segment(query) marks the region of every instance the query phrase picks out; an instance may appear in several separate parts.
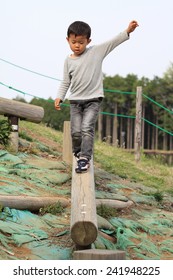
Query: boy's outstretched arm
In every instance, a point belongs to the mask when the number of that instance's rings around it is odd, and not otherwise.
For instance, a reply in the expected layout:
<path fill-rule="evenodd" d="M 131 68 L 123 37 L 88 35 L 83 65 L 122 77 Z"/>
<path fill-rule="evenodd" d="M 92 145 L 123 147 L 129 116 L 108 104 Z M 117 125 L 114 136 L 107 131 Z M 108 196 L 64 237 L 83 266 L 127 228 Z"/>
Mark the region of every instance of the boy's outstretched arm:
<path fill-rule="evenodd" d="M 63 101 L 59 98 L 56 98 L 54 103 L 55 105 L 55 109 L 57 110 L 61 110 L 60 103 Z"/>
<path fill-rule="evenodd" d="M 128 34 L 129 34 L 135 30 L 137 26 L 138 27 L 139 26 L 137 22 L 137 21 L 134 20 L 130 22 L 128 28 L 126 30 Z"/>

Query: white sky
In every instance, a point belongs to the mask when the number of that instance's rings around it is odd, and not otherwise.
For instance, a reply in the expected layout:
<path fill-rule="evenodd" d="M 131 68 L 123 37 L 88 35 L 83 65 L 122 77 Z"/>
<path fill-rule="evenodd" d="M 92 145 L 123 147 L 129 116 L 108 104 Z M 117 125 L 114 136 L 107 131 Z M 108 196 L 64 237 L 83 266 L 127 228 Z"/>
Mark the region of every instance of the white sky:
<path fill-rule="evenodd" d="M 140 78 L 144 76 L 152 80 L 156 76 L 162 77 L 163 73 L 167 70 L 173 60 L 173 1 L 171 0 L 100 0 L 88 0 L 84 1 L 78 0 L 64 0 L 60 1 L 56 0 L 0 0 L 0 27 L 1 33 L 0 54 L 0 58 L 11 62 L 20 66 L 62 80 L 64 59 L 70 52 L 66 39 L 66 31 L 70 23 L 76 20 L 86 21 L 92 27 L 92 40 L 91 45 L 100 43 L 112 37 L 127 28 L 130 21 L 134 19 L 138 20 L 139 26 L 135 32 L 131 34 L 131 39 L 120 46 L 107 56 L 103 64 L 103 72 L 108 76 L 113 76 L 118 74 L 124 77 L 128 74 L 132 73 L 136 75 Z M 0 60 L 0 82 L 13 87 L 27 93 L 40 97 L 47 98 L 51 97 L 56 98 L 57 89 L 60 83 L 59 81 L 52 80 L 33 74 L 10 65 Z M 0 84 L 0 97 L 11 98 L 17 97 L 18 93 L 5 87 Z M 29 101 L 30 97 L 20 95 Z"/>

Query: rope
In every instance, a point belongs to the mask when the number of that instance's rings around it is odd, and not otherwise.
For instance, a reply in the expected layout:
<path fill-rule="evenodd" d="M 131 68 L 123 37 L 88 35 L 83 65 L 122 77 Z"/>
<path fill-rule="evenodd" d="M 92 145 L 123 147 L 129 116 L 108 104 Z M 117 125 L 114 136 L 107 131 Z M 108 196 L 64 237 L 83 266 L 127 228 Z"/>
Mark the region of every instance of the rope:
<path fill-rule="evenodd" d="M 164 129 L 159 126 L 155 124 L 154 124 L 148 120 L 144 118 L 140 118 L 149 124 L 157 128 L 170 135 L 173 136 L 173 133 L 169 132 L 168 130 Z"/>
<path fill-rule="evenodd" d="M 108 112 L 100 112 L 100 114 L 112 116 L 122 117 L 127 118 L 131 118 L 135 119 L 136 117 L 135 116 L 131 116 L 119 114 L 110 113 Z"/>
<path fill-rule="evenodd" d="M 49 102 L 54 102 L 54 100 L 47 99 L 36 96 L 25 92 L 8 85 L 4 84 L 5 83 L 0 82 L 1 85 L 6 87 L 10 89 L 18 92 L 25 95 L 28 95 L 37 99 L 40 99 L 45 100 Z M 172 133 L 169 131 L 155 124 L 144 118 L 141 119 L 143 120 L 149 124 L 155 127 L 172 136 L 173 136 L 173 133 Z M 110 113 L 106 112 L 100 112 L 100 114 L 112 116 L 114 116 L 126 118 L 130 118 L 134 119 L 136 118 L 135 116 L 131 116 L 119 114 Z M 65 104 L 63 103 L 60 105 L 65 106 L 69 106 L 69 104 Z M 143 95 L 150 100 L 153 100 L 150 98 L 147 97 L 149 96 Z M 170 111 L 172 113 L 171 111 L 166 108 L 168 112 Z M 117 91 L 115 92 L 119 92 L 123 93 L 121 91 Z M 163 108 L 165 108 L 162 105 L 160 106 Z M 156 100 L 154 103 L 158 104 L 157 103 Z M 106 90 L 109 91 L 111 90 Z"/>
<path fill-rule="evenodd" d="M 143 96 L 158 106 L 170 113 L 173 114 L 173 111 L 170 110 L 157 102 L 151 98 L 144 94 L 142 94 Z"/>
<path fill-rule="evenodd" d="M 132 94 L 136 95 L 136 92 L 124 92 L 119 90 L 105 89 L 103 90 L 106 92 L 116 93 L 125 94 Z"/>
<path fill-rule="evenodd" d="M 61 80 L 47 75 L 43 74 L 40 73 L 26 68 L 20 66 L 10 62 L 1 58 L 0 59 L 0 60 L 11 65 L 21 69 L 32 73 L 37 75 L 42 76 L 46 78 L 53 79 L 51 80 L 61 81 Z"/>
<path fill-rule="evenodd" d="M 0 61 L 2 61 L 8 64 L 16 67 L 21 69 L 32 73 L 38 75 L 43 76 L 43 77 L 58 81 L 62 81 L 63 80 L 59 79 L 43 74 L 40 73 L 26 68 L 20 66 L 9 61 L 5 60 L 1 58 L 0 57 Z M 143 96 L 161 108 L 172 114 L 173 114 L 173 111 L 172 111 L 155 101 L 151 98 L 144 94 L 142 94 Z M 135 95 L 137 93 L 135 92 L 124 92 L 119 90 L 105 89 L 103 90 L 106 92 L 114 93 L 127 94 L 131 94 Z"/>

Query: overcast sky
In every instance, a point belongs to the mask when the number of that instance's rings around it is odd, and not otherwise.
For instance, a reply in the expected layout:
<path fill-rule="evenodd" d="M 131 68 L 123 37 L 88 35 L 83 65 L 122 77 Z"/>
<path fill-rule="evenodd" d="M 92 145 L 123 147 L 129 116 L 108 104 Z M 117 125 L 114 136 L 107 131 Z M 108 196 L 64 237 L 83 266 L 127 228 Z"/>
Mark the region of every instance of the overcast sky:
<path fill-rule="evenodd" d="M 42 74 L 61 80 L 63 72 L 64 59 L 70 52 L 66 39 L 66 31 L 70 23 L 76 20 L 86 21 L 92 27 L 92 41 L 90 45 L 98 44 L 112 37 L 127 28 L 130 21 L 134 19 L 138 21 L 139 27 L 131 35 L 129 40 L 121 45 L 108 55 L 103 64 L 103 72 L 108 76 L 113 76 L 117 74 L 124 77 L 128 74 L 135 74 L 140 78 L 144 76 L 152 80 L 156 76 L 162 77 L 165 72 L 173 61 L 173 15 L 173 0 L 167 0 L 89 0 L 84 1 L 78 0 L 65 0 L 61 1 L 53 0 L 0 0 L 0 28 L 1 32 L 0 55 L 0 82 L 35 96 L 46 98 L 50 97 L 55 98 L 60 81 L 46 78 L 21 69 L 4 62 L 2 59 L 17 65 Z M 18 93 L 0 84 L 0 97 L 11 98 L 17 97 Z M 29 101 L 30 97 L 20 95 Z"/>

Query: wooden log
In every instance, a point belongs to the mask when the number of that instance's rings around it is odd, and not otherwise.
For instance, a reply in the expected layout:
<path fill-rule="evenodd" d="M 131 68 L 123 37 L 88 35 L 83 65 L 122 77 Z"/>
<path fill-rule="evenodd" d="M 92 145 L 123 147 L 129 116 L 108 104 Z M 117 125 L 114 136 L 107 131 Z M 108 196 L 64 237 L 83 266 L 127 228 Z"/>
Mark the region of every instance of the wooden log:
<path fill-rule="evenodd" d="M 73 255 L 73 259 L 76 260 L 124 260 L 126 259 L 126 255 L 124 251 L 118 250 L 114 250 L 96 249 L 90 249 L 86 250 L 74 251 Z"/>
<path fill-rule="evenodd" d="M 63 161 L 64 161 L 69 164 L 72 164 L 72 143 L 70 129 L 70 121 L 64 121 L 63 130 Z"/>
<path fill-rule="evenodd" d="M 95 192 L 94 173 L 93 160 L 90 161 L 90 167 L 87 173 L 79 174 L 75 173 L 76 161 L 75 157 L 73 157 L 72 183 L 71 198 L 71 237 L 75 244 L 84 247 L 86 247 L 91 244 L 96 240 L 98 232 L 97 222 L 96 207 L 95 196 Z"/>
<path fill-rule="evenodd" d="M 42 107 L 25 103 L 0 97 L 0 113 L 1 115 L 10 116 L 15 116 L 21 119 L 32 122 L 36 123 L 40 123 L 44 115 L 44 110 Z"/>
<path fill-rule="evenodd" d="M 96 199 L 96 205 L 98 206 L 103 205 L 117 209 L 122 209 L 127 208 L 133 205 L 134 204 L 133 201 L 128 200 L 127 202 L 118 200 L 104 199 Z"/>
<path fill-rule="evenodd" d="M 117 240 L 118 239 L 113 236 L 111 236 L 101 231 L 99 231 L 99 235 L 103 237 L 105 239 L 106 239 L 115 244 Z"/>
<path fill-rule="evenodd" d="M 0 205 L 4 206 L 2 207 L 7 207 L 16 209 L 21 210 L 29 210 L 34 212 L 39 210 L 39 209 L 59 202 L 61 203 L 63 207 L 67 207 L 70 203 L 70 200 L 67 199 L 62 197 L 40 197 L 22 196 L 14 196 L 0 195 Z"/>

